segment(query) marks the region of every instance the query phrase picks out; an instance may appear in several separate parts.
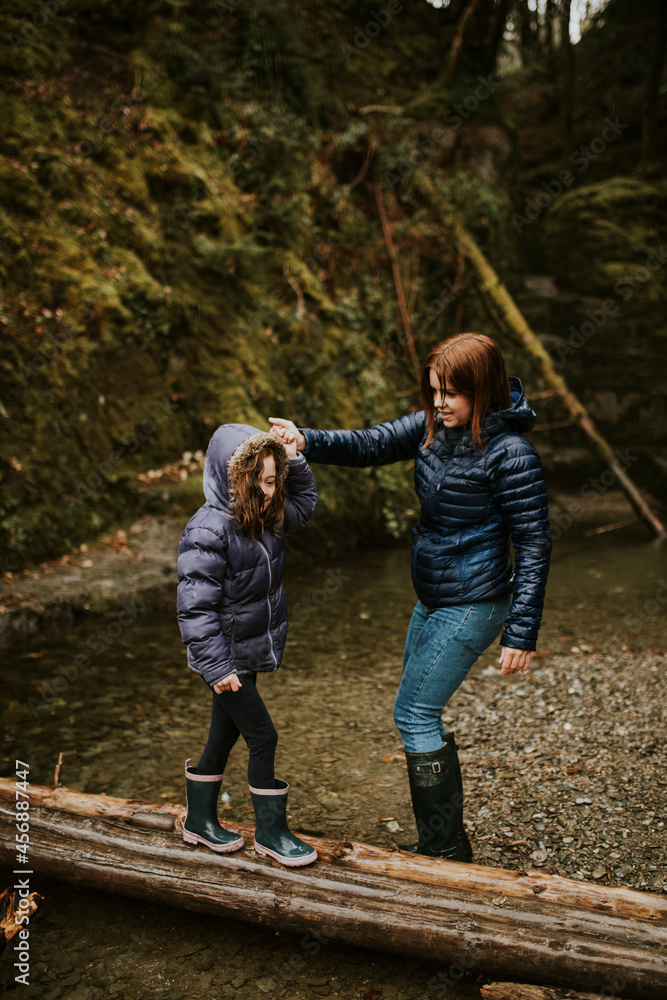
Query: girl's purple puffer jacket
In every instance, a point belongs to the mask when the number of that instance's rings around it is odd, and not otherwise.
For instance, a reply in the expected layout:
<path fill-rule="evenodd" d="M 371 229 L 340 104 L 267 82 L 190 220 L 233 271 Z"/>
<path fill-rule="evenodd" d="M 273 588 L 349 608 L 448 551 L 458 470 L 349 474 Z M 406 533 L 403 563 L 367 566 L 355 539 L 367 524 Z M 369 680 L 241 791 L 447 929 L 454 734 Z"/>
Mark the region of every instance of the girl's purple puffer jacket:
<path fill-rule="evenodd" d="M 178 551 L 177 615 L 182 639 L 187 645 L 188 666 L 211 686 L 230 673 L 236 672 L 239 676 L 276 670 L 281 662 L 288 625 L 287 607 L 283 587 L 285 533 L 293 532 L 307 523 L 316 509 L 318 496 L 313 476 L 303 455 L 290 460 L 286 487 L 285 518 L 278 537 L 267 530 L 256 540 L 238 534 L 232 523 L 232 504 L 229 493 L 228 463 L 238 446 L 259 429 L 246 424 L 227 424 L 218 428 L 211 439 L 206 454 L 203 485 L 207 502 L 195 513 L 184 529 Z"/>

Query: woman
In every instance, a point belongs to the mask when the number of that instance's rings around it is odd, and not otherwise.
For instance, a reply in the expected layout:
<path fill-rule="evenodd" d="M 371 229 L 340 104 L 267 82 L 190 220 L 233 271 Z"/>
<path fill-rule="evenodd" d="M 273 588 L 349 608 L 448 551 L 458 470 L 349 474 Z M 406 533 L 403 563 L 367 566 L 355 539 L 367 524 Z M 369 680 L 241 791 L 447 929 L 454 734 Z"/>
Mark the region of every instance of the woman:
<path fill-rule="evenodd" d="M 401 848 L 414 853 L 471 862 L 473 853 L 463 825 L 462 781 L 454 734 L 445 732 L 441 712 L 477 659 L 501 632 L 501 675 L 527 671 L 539 628 L 551 549 L 545 485 L 539 455 L 525 436 L 537 418 L 526 401 L 519 379 L 508 378 L 500 349 L 488 336 L 463 332 L 437 345 L 425 360 L 421 382 L 422 410 L 364 430 L 298 430 L 291 421 L 270 417 L 275 434 L 295 438 L 298 449 L 312 462 L 365 467 L 415 459 L 415 486 L 421 505 L 421 517 L 412 530 L 412 578 L 418 599 L 407 634 L 401 680 L 393 715 L 404 742 L 418 841 Z M 514 567 L 510 557 L 510 539 L 515 551 Z"/>
<path fill-rule="evenodd" d="M 256 820 L 254 847 L 258 854 L 270 856 L 288 867 L 310 864 L 317 859 L 317 851 L 291 833 L 286 822 L 287 782 L 275 778 L 273 766 L 278 735 L 256 685 L 257 673 L 275 671 L 280 665 L 288 627 L 287 609 L 283 587 L 285 534 L 306 525 L 317 505 L 317 490 L 307 463 L 286 434 L 284 444 L 273 435 L 239 423 L 220 426 L 211 439 L 206 454 L 203 485 L 206 501 L 185 526 L 178 550 L 178 620 L 183 642 L 187 644 L 188 666 L 202 677 L 213 693 L 210 729 L 207 743 L 196 768 L 185 762 L 187 809 L 182 838 L 189 844 L 203 844 L 219 854 L 243 848 L 243 838 L 222 828 L 217 817 L 217 802 L 227 758 L 241 733 L 249 749 L 248 779 Z"/>

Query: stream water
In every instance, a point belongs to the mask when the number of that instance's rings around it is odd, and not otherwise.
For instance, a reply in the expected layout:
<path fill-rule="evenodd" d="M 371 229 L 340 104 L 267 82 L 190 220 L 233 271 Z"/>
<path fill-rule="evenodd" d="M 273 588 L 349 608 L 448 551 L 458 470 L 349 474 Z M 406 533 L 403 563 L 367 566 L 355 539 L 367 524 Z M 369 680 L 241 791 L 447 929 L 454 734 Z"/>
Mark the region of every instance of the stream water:
<path fill-rule="evenodd" d="M 286 585 L 292 621 L 283 667 L 259 681 L 280 735 L 276 772 L 290 781 L 291 826 L 305 834 L 351 838 L 387 847 L 394 842 L 385 818 L 390 815 L 413 836 L 406 776 L 400 765 L 400 741 L 392 723 L 391 707 L 399 675 L 403 642 L 413 603 L 407 548 L 364 551 L 339 562 L 306 568 L 289 559 Z M 96 1000 L 103 997 L 296 997 L 313 996 L 385 998 L 479 997 L 474 971 L 461 981 L 447 967 L 319 941 L 83 889 L 34 875 L 31 887 L 47 897 L 42 913 L 31 927 L 31 986 L 15 985 L 8 952 L 0 963 L 0 985 L 43 1000 Z M 2 775 L 13 777 L 15 758 L 29 763 L 31 782 L 50 785 L 59 751 L 64 754 L 62 781 L 76 790 L 152 800 L 183 801 L 182 762 L 202 749 L 208 724 L 209 694 L 201 681 L 189 673 L 174 614 L 146 612 L 131 597 L 123 610 L 47 641 L 30 640 L 2 653 Z M 638 527 L 589 539 L 573 529 L 556 542 L 539 649 L 546 657 L 597 650 L 611 662 L 664 654 L 667 642 L 667 551 L 651 542 L 644 528 Z M 225 775 L 223 815 L 248 824 L 252 817 L 245 776 L 247 750 L 239 743 Z M 490 649 L 474 668 L 474 676 L 484 680 L 498 653 Z M 0 871 L 0 889 L 12 883 L 12 875 Z M 495 856 L 482 862 L 508 864 L 504 855 Z M 508 687 L 521 685 L 522 676 L 505 679 Z"/>

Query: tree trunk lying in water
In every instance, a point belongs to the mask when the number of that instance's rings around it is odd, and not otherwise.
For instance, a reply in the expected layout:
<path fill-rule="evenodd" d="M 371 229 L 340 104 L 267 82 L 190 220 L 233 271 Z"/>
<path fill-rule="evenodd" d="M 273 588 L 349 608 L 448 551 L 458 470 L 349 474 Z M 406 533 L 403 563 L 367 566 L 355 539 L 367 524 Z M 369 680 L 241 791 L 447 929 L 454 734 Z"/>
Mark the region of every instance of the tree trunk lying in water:
<path fill-rule="evenodd" d="M 318 932 L 319 938 L 429 959 L 488 974 L 600 992 L 620 977 L 624 980 L 623 998 L 664 998 L 667 994 L 667 899 L 623 888 L 604 887 L 535 872 L 507 871 L 416 856 L 356 843 L 306 838 L 319 852 L 319 861 L 303 869 L 286 869 L 248 849 L 219 856 L 203 847 L 191 848 L 182 842 L 183 807 L 78 793 L 66 788 L 30 786 L 30 866 L 34 872 L 90 887 L 296 932 Z M 14 868 L 14 781 L 0 778 L 0 864 Z M 252 830 L 229 823 L 228 828 L 240 831 L 252 845 Z"/>

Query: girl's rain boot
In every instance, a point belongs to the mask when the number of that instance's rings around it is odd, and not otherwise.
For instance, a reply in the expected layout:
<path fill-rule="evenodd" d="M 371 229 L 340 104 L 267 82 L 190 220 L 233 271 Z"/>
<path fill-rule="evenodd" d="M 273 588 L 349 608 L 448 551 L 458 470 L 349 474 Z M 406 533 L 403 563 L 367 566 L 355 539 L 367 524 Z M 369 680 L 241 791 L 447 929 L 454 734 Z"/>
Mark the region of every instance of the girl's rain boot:
<path fill-rule="evenodd" d="M 457 752 L 453 734 L 447 734 L 442 749 L 426 753 L 405 752 L 414 814 L 416 820 L 419 839 L 415 844 L 399 845 L 401 850 L 433 857 L 440 857 L 463 862 L 472 862 L 472 849 L 462 822 L 463 796 Z"/>
<path fill-rule="evenodd" d="M 203 775 L 195 773 L 188 758 L 185 765 L 187 812 L 183 828 L 183 839 L 186 843 L 195 844 L 201 843 L 218 853 L 225 853 L 237 850 L 244 846 L 244 840 L 242 836 L 226 830 L 220 825 L 217 815 L 217 803 L 222 781 L 222 775 Z"/>
<path fill-rule="evenodd" d="M 250 792 L 256 818 L 254 849 L 258 854 L 271 857 L 288 867 L 302 866 L 314 862 L 318 856 L 315 850 L 290 832 L 286 820 L 287 795 L 289 787 L 288 783 L 279 779 L 275 779 L 275 789 L 257 789 L 250 786 Z"/>

